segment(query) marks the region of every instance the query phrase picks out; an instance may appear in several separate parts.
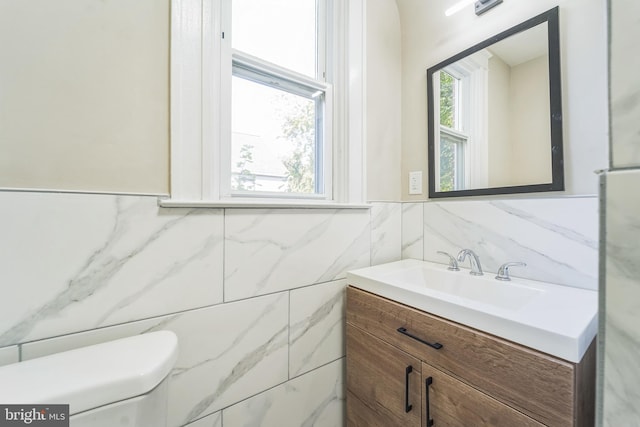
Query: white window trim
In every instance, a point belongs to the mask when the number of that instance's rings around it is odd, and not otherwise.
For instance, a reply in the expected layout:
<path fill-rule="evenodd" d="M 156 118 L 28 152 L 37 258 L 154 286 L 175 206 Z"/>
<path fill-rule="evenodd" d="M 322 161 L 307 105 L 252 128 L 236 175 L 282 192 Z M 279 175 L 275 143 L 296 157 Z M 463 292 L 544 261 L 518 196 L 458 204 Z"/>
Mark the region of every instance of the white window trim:
<path fill-rule="evenodd" d="M 465 151 L 465 169 L 464 173 L 465 189 L 486 187 L 488 183 L 489 169 L 487 114 L 488 108 L 488 62 L 492 55 L 489 51 L 483 49 L 444 68 L 446 72 L 461 80 L 462 88 L 462 101 L 461 126 L 460 133 L 467 136 L 467 147 Z M 434 73 L 433 79 L 435 111 L 440 111 L 439 100 L 439 73 Z M 440 135 L 440 127 L 438 126 L 435 139 L 436 158 L 439 158 Z M 438 162 L 436 162 L 436 185 L 439 186 L 440 171 Z"/>
<path fill-rule="evenodd" d="M 434 109 L 437 113 L 438 122 L 434 134 L 434 141 L 435 159 L 434 163 L 435 171 L 436 188 L 441 188 L 441 165 L 440 160 L 441 134 L 444 132 L 454 136 L 464 141 L 464 147 L 456 146 L 456 169 L 463 168 L 462 173 L 455 174 L 454 178 L 462 177 L 463 183 L 459 182 L 458 179 L 454 179 L 454 191 L 469 187 L 468 153 L 467 143 L 470 137 L 466 132 L 469 126 L 465 121 L 468 105 L 459 105 L 464 104 L 468 101 L 468 97 L 463 96 L 462 102 L 456 102 L 455 109 L 456 123 L 460 125 L 460 129 L 453 129 L 439 123 L 440 109 L 440 73 L 445 71 L 457 79 L 463 80 L 466 76 L 448 68 L 441 71 L 433 73 Z M 457 122 L 462 121 L 462 123 Z"/>
<path fill-rule="evenodd" d="M 332 17 L 334 36 L 331 41 L 332 57 L 342 59 L 341 67 L 337 60 L 327 65 L 328 78 L 334 88 L 332 117 L 326 119 L 333 121 L 332 147 L 333 151 L 332 200 L 257 198 L 221 198 L 219 179 L 223 156 L 221 138 L 230 134 L 229 111 L 215 99 L 230 99 L 229 85 L 222 85 L 223 73 L 231 73 L 231 61 L 221 68 L 218 57 L 222 49 L 231 49 L 221 36 L 225 20 L 230 18 L 229 11 L 224 11 L 220 0 L 171 0 L 171 197 L 159 201 L 160 206 L 171 207 L 202 206 L 295 207 L 365 207 L 365 149 L 364 145 L 366 124 L 365 96 L 365 0 L 336 1 L 328 0 L 328 12 Z"/>

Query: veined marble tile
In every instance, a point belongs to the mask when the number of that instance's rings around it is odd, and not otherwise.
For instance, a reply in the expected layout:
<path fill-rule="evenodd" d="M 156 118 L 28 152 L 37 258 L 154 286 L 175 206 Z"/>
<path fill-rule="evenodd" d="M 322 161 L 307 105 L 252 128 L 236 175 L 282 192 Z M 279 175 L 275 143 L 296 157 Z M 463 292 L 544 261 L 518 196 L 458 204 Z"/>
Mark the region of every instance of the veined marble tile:
<path fill-rule="evenodd" d="M 527 267 L 513 267 L 510 271 L 513 276 L 588 289 L 597 290 L 598 264 L 598 203 L 595 197 L 579 198 L 529 199 L 482 201 L 453 201 L 424 203 L 424 259 L 442 263 L 446 261 L 437 251 L 445 251 L 455 256 L 462 247 L 472 249 L 478 254 L 485 272 L 494 273 L 502 263 L 514 261 L 527 262 Z"/>
<path fill-rule="evenodd" d="M 222 415 L 220 411 L 205 417 L 193 422 L 186 424 L 186 427 L 222 427 Z"/>
<path fill-rule="evenodd" d="M 303 375 L 267 391 L 223 410 L 224 426 L 297 427 L 335 427 L 344 425 L 344 359 L 339 360 Z"/>
<path fill-rule="evenodd" d="M 640 376 L 640 314 L 640 238 L 640 198 L 635 191 L 640 185 L 640 170 L 607 173 L 606 180 L 606 277 L 605 293 L 606 309 L 604 343 L 604 385 L 603 416 L 604 426 L 613 427 L 635 425 L 640 418 L 640 384 L 638 380 Z"/>
<path fill-rule="evenodd" d="M 19 350 L 18 346 L 10 346 L 6 347 L 0 348 L 0 366 L 11 364 L 19 361 Z"/>
<path fill-rule="evenodd" d="M 155 197 L 13 192 L 0 192 L 0 235 L 4 236 L 0 248 L 0 267 L 3 282 L 11 285 L 10 297 L 0 299 L 0 345 L 17 343 L 111 325 L 222 302 L 222 243 L 223 216 L 221 210 L 189 209 L 159 209 Z"/>
<path fill-rule="evenodd" d="M 373 203 L 371 210 L 371 265 L 375 265 L 400 260 L 401 256 L 402 236 L 401 232 L 402 210 L 402 203 Z"/>
<path fill-rule="evenodd" d="M 178 426 L 203 417 L 283 382 L 288 379 L 288 293 L 280 293 L 192 311 L 174 316 L 162 325 L 164 329 L 173 330 L 179 336 L 180 353 L 176 367 L 172 373 L 169 399 L 170 403 L 169 426 Z"/>
<path fill-rule="evenodd" d="M 640 3 L 636 0 L 611 0 L 610 4 L 611 10 L 610 20 L 611 24 L 610 63 L 610 94 L 611 112 L 612 160 L 613 167 L 627 167 L 640 165 L 640 123 L 638 119 L 640 115 L 640 81 L 637 70 L 640 69 L 640 54 L 637 48 L 637 41 L 640 37 Z"/>
<path fill-rule="evenodd" d="M 171 316 L 159 317 L 126 323 L 114 326 L 101 328 L 83 332 L 70 334 L 47 339 L 39 340 L 23 344 L 21 355 L 23 361 L 45 356 L 74 349 L 102 343 L 144 333 L 155 330 L 158 330 L 158 326 Z"/>
<path fill-rule="evenodd" d="M 225 281 L 224 290 L 225 302 L 333 280 L 345 277 L 346 271 L 370 265 L 370 221 L 369 211 L 365 209 L 325 210 L 295 210 L 227 209 L 225 216 Z"/>
<path fill-rule="evenodd" d="M 418 203 L 402 203 L 402 251 L 401 255 L 402 259 L 417 259 L 422 260 L 424 251 L 424 233 L 423 228 L 424 224 L 423 215 L 423 208 L 424 202 Z"/>
<path fill-rule="evenodd" d="M 171 375 L 169 387 L 169 427 L 177 427 L 206 416 L 234 403 L 286 381 L 288 377 L 287 351 L 288 323 L 288 293 L 280 293 L 267 296 L 180 313 L 47 340 L 26 344 L 24 351 L 28 358 L 66 350 L 141 333 L 163 330 L 172 330 L 178 336 L 179 356 Z"/>
<path fill-rule="evenodd" d="M 345 304 L 344 297 L 346 284 L 345 280 L 331 282 L 292 290 L 290 294 L 290 325 L 289 348 L 289 378 L 294 377 L 345 356 L 344 328 L 345 316 Z"/>

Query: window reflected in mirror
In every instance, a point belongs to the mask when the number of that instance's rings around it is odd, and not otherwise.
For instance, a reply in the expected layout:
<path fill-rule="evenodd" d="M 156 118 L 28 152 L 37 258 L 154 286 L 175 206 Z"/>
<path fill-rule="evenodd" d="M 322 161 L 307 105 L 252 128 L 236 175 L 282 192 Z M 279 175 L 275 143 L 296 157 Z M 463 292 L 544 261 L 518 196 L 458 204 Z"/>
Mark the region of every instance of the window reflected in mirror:
<path fill-rule="evenodd" d="M 461 79 L 445 71 L 439 73 L 440 107 L 440 139 L 439 150 L 440 172 L 440 188 L 444 191 L 460 190 L 465 188 L 465 155 L 468 138 L 464 131 L 461 120 L 463 107 L 461 96 Z"/>

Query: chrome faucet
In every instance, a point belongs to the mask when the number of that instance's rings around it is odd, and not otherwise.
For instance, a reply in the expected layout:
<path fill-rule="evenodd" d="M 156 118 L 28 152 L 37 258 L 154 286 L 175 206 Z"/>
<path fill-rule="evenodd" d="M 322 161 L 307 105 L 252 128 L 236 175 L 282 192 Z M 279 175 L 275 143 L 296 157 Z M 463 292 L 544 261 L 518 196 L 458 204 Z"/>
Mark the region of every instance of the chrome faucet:
<path fill-rule="evenodd" d="M 509 268 L 513 266 L 526 266 L 526 263 L 522 262 L 509 262 L 500 266 L 498 270 L 497 274 L 495 277 L 495 279 L 503 281 L 510 281 L 511 279 L 509 273 Z"/>
<path fill-rule="evenodd" d="M 442 251 L 437 251 L 438 254 L 446 255 L 449 259 L 449 263 L 448 270 L 453 271 L 458 271 L 460 270 L 458 266 L 456 258 L 449 254 L 449 253 Z"/>
<path fill-rule="evenodd" d="M 458 262 L 464 262 L 467 256 L 469 256 L 471 268 L 470 274 L 478 276 L 483 275 L 483 273 L 480 262 L 479 258 L 472 250 L 468 249 L 462 249 L 458 254 L 457 258 Z"/>

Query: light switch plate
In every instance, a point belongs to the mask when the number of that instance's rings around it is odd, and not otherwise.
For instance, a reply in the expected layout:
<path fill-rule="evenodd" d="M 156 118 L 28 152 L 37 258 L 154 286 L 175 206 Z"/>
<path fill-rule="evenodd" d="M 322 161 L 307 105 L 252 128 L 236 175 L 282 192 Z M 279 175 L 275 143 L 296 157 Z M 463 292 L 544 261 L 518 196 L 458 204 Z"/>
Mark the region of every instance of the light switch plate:
<path fill-rule="evenodd" d="M 409 195 L 417 195 L 422 194 L 422 171 L 410 171 L 409 174 Z"/>

